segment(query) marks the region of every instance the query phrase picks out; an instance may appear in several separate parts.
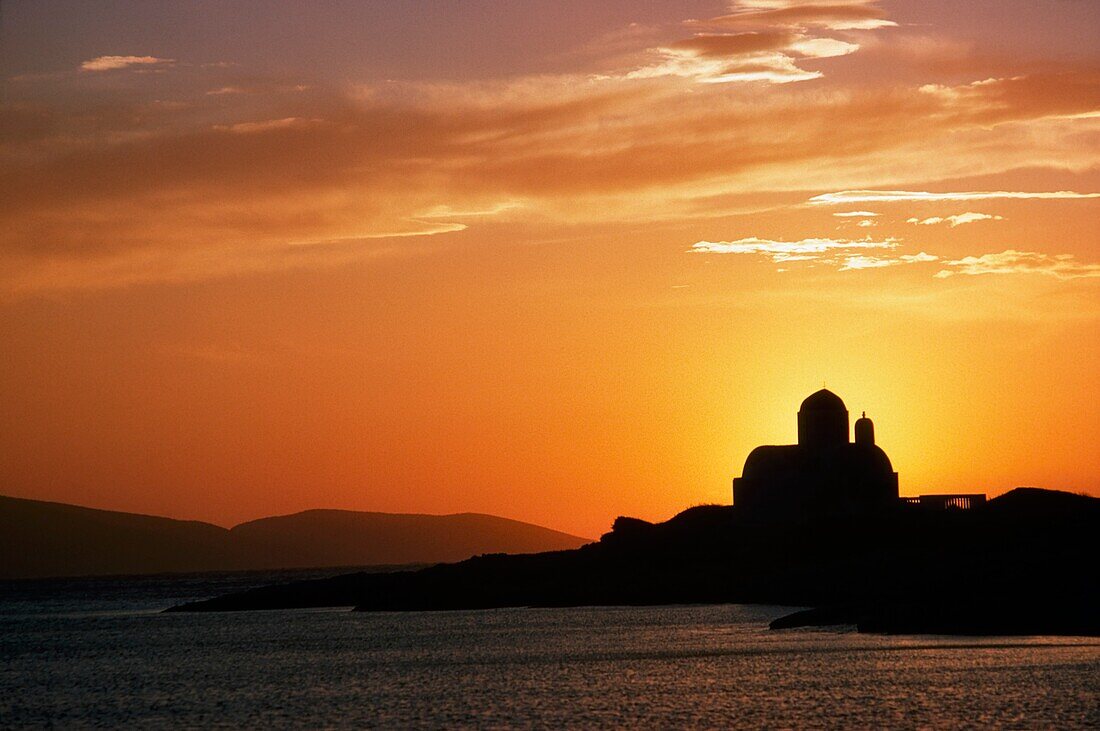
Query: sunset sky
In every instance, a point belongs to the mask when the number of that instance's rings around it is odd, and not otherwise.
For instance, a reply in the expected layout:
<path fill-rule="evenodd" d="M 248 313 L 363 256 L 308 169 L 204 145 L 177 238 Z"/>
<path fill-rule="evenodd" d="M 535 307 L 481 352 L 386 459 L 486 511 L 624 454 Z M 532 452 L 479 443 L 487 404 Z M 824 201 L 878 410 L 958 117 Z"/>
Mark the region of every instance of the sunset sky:
<path fill-rule="evenodd" d="M 229 524 L 314 507 L 403 512 L 487 512 L 595 537 L 619 514 L 662 520 L 693 504 L 731 501 L 730 484 L 756 444 L 794 442 L 798 403 L 824 382 L 845 400 L 853 418 L 866 409 L 900 477 L 901 492 L 1001 492 L 1022 484 L 1100 494 L 1100 2 L 1088 0 L 825 0 L 464 2 L 5 2 L 0 10 L 0 493 Z"/>

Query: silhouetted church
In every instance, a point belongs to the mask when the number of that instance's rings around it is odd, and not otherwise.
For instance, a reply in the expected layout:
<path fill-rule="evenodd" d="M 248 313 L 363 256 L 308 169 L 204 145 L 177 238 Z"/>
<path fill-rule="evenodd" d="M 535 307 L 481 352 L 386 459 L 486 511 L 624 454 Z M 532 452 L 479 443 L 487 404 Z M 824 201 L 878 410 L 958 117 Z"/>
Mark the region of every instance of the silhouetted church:
<path fill-rule="evenodd" d="M 873 423 L 865 415 L 855 422 L 855 442 L 849 442 L 849 416 L 843 400 L 824 388 L 802 401 L 798 416 L 798 445 L 759 446 L 748 455 L 741 477 L 733 480 L 734 506 L 756 512 L 776 514 L 865 511 L 889 506 L 898 503 L 898 477 L 884 451 L 875 444 Z"/>

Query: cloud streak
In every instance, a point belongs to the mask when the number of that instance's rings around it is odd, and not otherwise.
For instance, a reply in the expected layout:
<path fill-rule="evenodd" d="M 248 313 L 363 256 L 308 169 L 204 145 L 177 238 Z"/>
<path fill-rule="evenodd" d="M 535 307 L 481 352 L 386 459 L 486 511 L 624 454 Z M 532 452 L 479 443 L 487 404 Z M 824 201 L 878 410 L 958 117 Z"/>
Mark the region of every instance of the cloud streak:
<path fill-rule="evenodd" d="M 740 82 L 763 82 L 771 84 L 784 84 L 821 78 L 823 72 L 806 70 L 798 66 L 796 59 L 789 54 L 775 50 L 725 55 L 674 47 L 655 50 L 662 61 L 631 71 L 625 77 L 629 79 L 648 79 L 672 76 L 691 79 L 699 83 L 712 84 L 722 84 Z M 859 47 L 849 43 L 852 52 Z"/>
<path fill-rule="evenodd" d="M 705 21 L 693 21 L 701 25 L 737 28 L 748 26 L 765 25 L 805 28 L 818 27 L 834 30 L 871 30 L 896 26 L 895 22 L 888 20 L 885 13 L 874 0 L 834 0 L 830 2 L 813 3 L 779 0 L 741 0 L 732 4 L 735 12 Z"/>
<path fill-rule="evenodd" d="M 840 271 L 880 268 L 908 264 L 939 261 L 939 257 L 925 252 L 921 252 L 915 255 L 900 255 L 896 257 L 881 257 L 862 255 L 854 255 L 846 258 L 841 266 Z"/>
<path fill-rule="evenodd" d="M 136 67 L 163 66 L 175 63 L 174 59 L 168 59 L 151 56 L 117 55 L 106 55 L 84 61 L 80 66 L 81 70 L 89 72 L 101 72 Z"/>
<path fill-rule="evenodd" d="M 750 237 L 731 241 L 699 241 L 691 246 L 688 253 L 711 254 L 745 254 L 766 256 L 776 263 L 800 261 L 825 261 L 836 264 L 836 259 L 829 258 L 833 253 L 853 250 L 892 249 L 898 247 L 898 241 L 891 239 L 876 241 L 868 239 L 858 240 L 823 238 L 810 238 L 793 241 L 786 241 Z"/>
<path fill-rule="evenodd" d="M 1063 200 L 1100 198 L 1100 193 L 1081 193 L 1073 191 L 1026 192 L 1012 191 L 929 192 L 923 191 L 885 190 L 846 190 L 837 192 L 821 194 L 810 198 L 808 202 L 812 205 L 844 205 L 858 203 L 927 202 L 992 200 L 999 199 L 1018 199 Z"/>
<path fill-rule="evenodd" d="M 897 240 L 889 239 L 881 241 L 820 238 L 809 238 L 796 241 L 780 241 L 750 237 L 731 241 L 701 241 L 694 243 L 689 251 L 693 253 L 726 254 L 765 254 L 771 256 L 786 257 L 790 255 L 811 254 L 819 254 L 838 249 L 894 249 L 898 244 Z"/>
<path fill-rule="evenodd" d="M 844 6 L 762 6 L 751 0 L 734 4 L 737 13 L 706 20 L 691 20 L 685 24 L 700 31 L 695 35 L 652 50 L 660 60 L 629 72 L 626 77 L 636 79 L 669 76 L 690 78 L 700 83 L 715 84 L 757 82 L 785 84 L 822 78 L 822 71 L 802 68 L 799 64 L 802 60 L 834 58 L 855 53 L 861 46 L 849 40 L 812 34 L 809 30 L 814 27 L 835 30 L 859 27 L 871 29 L 893 24 L 880 19 L 884 12 L 868 3 L 851 3 Z"/>
<path fill-rule="evenodd" d="M 276 119 L 237 123 L 229 125 L 215 125 L 214 130 L 225 131 L 237 134 L 251 134 L 307 127 L 311 125 L 324 124 L 324 120 L 315 118 L 311 119 L 299 117 L 287 117 Z"/>
<path fill-rule="evenodd" d="M 986 220 L 1004 220 L 1002 216 L 973 212 L 967 212 L 962 214 L 950 215 L 945 217 L 935 216 L 922 219 L 915 217 L 907 218 L 907 223 L 918 225 L 935 225 L 943 223 L 947 223 L 951 228 L 970 223 Z"/>
<path fill-rule="evenodd" d="M 975 276 L 994 274 L 1039 274 L 1063 280 L 1100 277 L 1100 264 L 1079 262 L 1072 254 L 1053 255 L 1013 250 L 954 259 L 947 259 L 922 251 L 916 254 L 893 254 L 900 245 L 899 240 L 890 238 L 879 240 L 864 239 L 858 240 L 826 238 L 814 238 L 786 241 L 749 237 L 732 241 L 698 241 L 690 247 L 688 253 L 751 255 L 765 257 L 778 264 L 798 262 L 836 267 L 840 271 L 853 271 L 938 262 L 943 268 L 933 276 L 942 279 L 958 275 Z"/>
<path fill-rule="evenodd" d="M 1028 252 L 1009 249 L 1002 252 L 971 256 L 943 262 L 947 268 L 935 273 L 936 278 L 946 278 L 957 275 L 975 276 L 988 275 L 1025 274 L 1035 274 L 1049 276 L 1063 280 L 1100 277 L 1100 264 L 1079 262 L 1072 254 L 1050 255 L 1037 252 Z"/>
<path fill-rule="evenodd" d="M 819 264 L 834 267 L 841 271 L 856 271 L 938 261 L 939 257 L 922 251 L 916 255 L 891 253 L 901 245 L 897 239 L 888 238 L 879 240 L 865 239 L 858 240 L 826 238 L 811 238 L 794 241 L 781 241 L 751 237 L 732 241 L 697 241 L 688 251 L 692 253 L 715 254 L 734 254 L 763 256 L 778 264 L 785 265 L 792 262 L 799 262 L 811 265 Z M 777 271 L 788 271 L 782 267 Z"/>

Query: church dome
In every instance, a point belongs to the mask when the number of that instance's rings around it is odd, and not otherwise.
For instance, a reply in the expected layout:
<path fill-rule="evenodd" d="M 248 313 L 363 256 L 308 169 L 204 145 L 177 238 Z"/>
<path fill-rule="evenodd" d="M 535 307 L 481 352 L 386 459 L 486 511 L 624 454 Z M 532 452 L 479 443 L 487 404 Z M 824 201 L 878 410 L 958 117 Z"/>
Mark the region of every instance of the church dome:
<path fill-rule="evenodd" d="M 800 411 L 820 411 L 847 412 L 846 406 L 840 397 L 828 390 L 823 388 L 807 397 L 801 404 Z"/>
<path fill-rule="evenodd" d="M 798 422 L 798 444 L 809 447 L 818 447 L 849 443 L 849 430 L 848 411 L 839 396 L 825 389 L 821 389 L 807 397 L 802 403 L 797 416 Z"/>

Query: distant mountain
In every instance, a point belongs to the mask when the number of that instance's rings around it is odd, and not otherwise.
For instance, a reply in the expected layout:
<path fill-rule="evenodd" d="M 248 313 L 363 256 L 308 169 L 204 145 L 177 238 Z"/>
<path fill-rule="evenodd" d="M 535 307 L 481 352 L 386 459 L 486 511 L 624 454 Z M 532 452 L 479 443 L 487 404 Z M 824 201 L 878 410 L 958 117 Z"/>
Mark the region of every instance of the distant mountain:
<path fill-rule="evenodd" d="M 208 523 L 94 509 L 72 505 L 0 496 L 0 579 L 46 577 L 311 567 L 425 564 L 459 560 L 484 553 L 525 553 L 578 547 L 588 540 L 531 524 L 483 514 L 433 515 L 371 513 L 331 510 L 317 510 L 248 522 L 229 530 Z"/>
<path fill-rule="evenodd" d="M 214 525 L 195 521 L 183 521 L 137 514 L 92 509 L 73 505 L 0 496 L 0 578 L 15 578 L 244 569 L 248 565 L 233 545 L 228 530 Z"/>
<path fill-rule="evenodd" d="M 324 566 L 453 562 L 486 553 L 529 553 L 577 548 L 588 540 L 531 524 L 484 514 L 470 513 L 446 515 L 398 514 L 333 510 L 310 510 L 290 515 L 266 518 L 244 523 L 231 529 L 230 534 L 237 543 L 274 562 L 270 566 L 290 568 Z"/>

